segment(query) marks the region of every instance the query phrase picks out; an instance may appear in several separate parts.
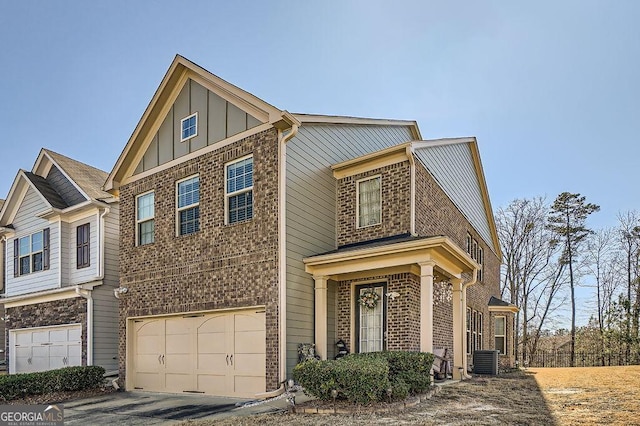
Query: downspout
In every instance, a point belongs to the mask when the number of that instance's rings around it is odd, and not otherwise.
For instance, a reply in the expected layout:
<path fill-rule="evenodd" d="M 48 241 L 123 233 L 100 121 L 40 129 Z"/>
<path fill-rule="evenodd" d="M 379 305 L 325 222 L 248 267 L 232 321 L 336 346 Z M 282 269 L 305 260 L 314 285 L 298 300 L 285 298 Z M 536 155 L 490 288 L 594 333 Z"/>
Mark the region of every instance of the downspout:
<path fill-rule="evenodd" d="M 467 364 L 466 332 L 467 327 L 466 320 L 466 290 L 468 286 L 474 285 L 477 281 L 478 268 L 474 267 L 471 281 L 467 283 L 462 285 L 461 298 L 462 309 L 461 311 L 463 328 L 460 331 L 462 335 L 463 349 L 464 349 L 463 358 L 463 364 L 464 368 L 461 375 L 463 379 L 468 379 L 472 378 L 467 373 L 468 362 Z"/>
<path fill-rule="evenodd" d="M 417 236 L 416 229 L 416 180 L 416 168 L 414 154 L 414 148 L 412 143 L 409 143 L 406 149 L 406 154 L 408 158 L 410 166 L 410 234 L 413 236 Z"/>
<path fill-rule="evenodd" d="M 299 124 L 293 123 L 289 132 L 285 134 L 282 130 L 278 130 L 279 170 L 279 214 L 278 229 L 279 251 L 278 267 L 279 273 L 279 314 L 278 318 L 279 334 L 279 382 L 286 380 L 286 268 L 287 264 L 286 259 L 286 183 L 286 166 L 287 162 L 286 151 L 286 143 L 290 140 L 298 133 Z"/>
<path fill-rule="evenodd" d="M 93 365 L 93 321 L 94 323 L 93 314 L 93 305 L 92 290 L 84 289 L 78 284 L 75 288 L 76 294 L 86 299 L 87 301 L 87 366 Z"/>
<path fill-rule="evenodd" d="M 96 280 L 102 280 L 104 277 L 104 257 L 105 247 L 104 241 L 105 231 L 105 227 L 104 225 L 105 221 L 104 217 L 111 212 L 109 207 L 105 207 L 105 208 L 101 214 L 98 213 L 97 223 L 98 229 L 97 236 L 98 254 L 96 276 Z"/>
<path fill-rule="evenodd" d="M 58 264 L 57 262 L 58 268 L 58 287 L 61 288 L 63 287 L 62 278 L 62 251 L 63 253 L 62 246 L 62 221 L 59 217 L 58 222 Z M 49 242 L 49 246 L 52 244 Z M 51 250 L 50 246 L 49 248 L 50 252 Z"/>

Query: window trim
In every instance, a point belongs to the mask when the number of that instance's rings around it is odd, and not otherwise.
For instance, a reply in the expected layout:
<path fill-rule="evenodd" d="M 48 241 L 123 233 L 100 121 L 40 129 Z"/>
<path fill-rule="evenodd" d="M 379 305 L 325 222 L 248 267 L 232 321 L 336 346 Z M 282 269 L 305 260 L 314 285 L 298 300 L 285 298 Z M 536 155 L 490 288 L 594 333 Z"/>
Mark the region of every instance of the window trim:
<path fill-rule="evenodd" d="M 19 277 L 49 270 L 50 264 L 49 259 L 50 243 L 49 228 L 45 228 L 38 231 L 34 232 L 18 237 L 16 236 L 13 241 L 14 247 L 13 259 L 14 265 L 14 277 Z M 29 238 L 29 253 L 26 255 L 21 255 L 20 250 L 20 240 L 25 238 Z M 37 234 L 41 234 L 42 238 L 41 244 L 42 246 L 41 250 L 33 251 L 33 235 Z M 21 259 L 25 258 L 29 257 L 29 272 L 23 273 L 21 269 Z M 41 268 L 38 270 L 34 270 L 34 255 L 41 254 Z"/>
<path fill-rule="evenodd" d="M 76 227 L 76 269 L 81 269 L 85 268 L 90 267 L 91 261 L 91 256 L 90 243 L 91 237 L 90 222 L 83 224 Z M 87 255 L 87 260 L 85 264 L 79 255 L 81 249 L 83 250 L 83 254 L 86 247 Z M 80 242 L 79 236 L 81 228 L 86 234 L 86 242 Z M 86 230 L 83 229 L 86 228 Z"/>
<path fill-rule="evenodd" d="M 180 142 L 184 142 L 197 136 L 198 134 L 198 112 L 193 113 L 187 116 L 180 120 Z M 195 130 L 194 134 L 192 134 L 186 137 L 187 138 L 183 137 L 184 130 L 184 122 L 191 119 L 191 118 L 195 117 L 195 122 L 194 126 Z"/>
<path fill-rule="evenodd" d="M 356 229 L 363 229 L 369 227 L 381 225 L 383 223 L 382 200 L 382 174 L 377 174 L 375 175 L 359 179 L 355 181 L 356 187 Z M 373 224 L 364 225 L 360 225 L 360 183 L 367 181 L 373 180 L 375 179 L 379 179 L 380 183 L 379 187 L 380 197 L 379 196 L 380 202 L 380 217 L 378 222 Z"/>
<path fill-rule="evenodd" d="M 506 316 L 494 316 L 494 348 L 500 352 L 500 355 L 506 355 L 507 343 L 507 331 L 506 326 L 507 328 Z M 496 334 L 496 327 L 498 319 L 501 319 L 503 324 L 503 334 Z M 496 341 L 499 336 L 503 339 L 503 343 L 502 348 L 498 348 L 497 341 Z"/>
<path fill-rule="evenodd" d="M 150 190 L 136 195 L 135 198 L 135 246 L 141 246 L 153 244 L 155 243 L 155 190 Z M 151 217 L 140 220 L 138 216 L 139 199 L 149 194 L 153 194 L 153 214 Z M 153 237 L 151 242 L 142 244 L 140 240 L 140 233 L 139 228 L 141 223 L 152 221 L 154 222 L 154 228 Z"/>
<path fill-rule="evenodd" d="M 466 309 L 466 341 L 467 345 L 466 350 L 467 355 L 470 355 L 472 352 L 472 339 L 471 328 L 472 314 L 472 310 L 469 306 Z"/>
<path fill-rule="evenodd" d="M 175 184 L 175 203 L 176 213 L 175 218 L 176 236 L 186 236 L 191 235 L 199 231 L 199 218 L 198 221 L 198 230 L 189 233 L 181 234 L 180 231 L 180 212 L 191 209 L 200 207 L 200 176 L 199 172 L 176 181 Z M 190 180 L 197 177 L 198 179 L 198 202 L 185 206 L 179 208 L 179 187 L 180 183 Z"/>
<path fill-rule="evenodd" d="M 224 225 L 233 225 L 249 221 L 254 218 L 254 213 L 252 207 L 252 217 L 244 220 L 239 220 L 234 222 L 230 222 L 229 213 L 229 199 L 234 196 L 252 191 L 252 205 L 254 200 L 253 192 L 255 181 L 255 163 L 253 160 L 253 153 L 239 158 L 235 159 L 224 164 L 224 210 L 225 208 L 224 221 Z M 228 192 L 227 180 L 228 178 L 228 170 L 229 166 L 247 159 L 252 158 L 252 185 L 243 189 L 232 192 Z"/>

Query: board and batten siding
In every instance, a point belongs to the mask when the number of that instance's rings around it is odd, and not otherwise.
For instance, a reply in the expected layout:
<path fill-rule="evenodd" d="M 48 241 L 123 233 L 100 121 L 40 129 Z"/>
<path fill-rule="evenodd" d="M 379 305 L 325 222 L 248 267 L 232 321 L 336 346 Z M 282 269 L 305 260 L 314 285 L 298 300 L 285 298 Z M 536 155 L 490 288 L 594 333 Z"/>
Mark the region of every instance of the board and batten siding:
<path fill-rule="evenodd" d="M 480 184 L 477 177 L 469 143 L 452 144 L 421 148 L 416 150 L 416 155 L 418 159 L 432 175 L 447 195 L 492 250 L 496 252 L 491 235 L 490 226 L 485 211 Z M 450 172 L 455 169 L 455 173 Z"/>
<path fill-rule="evenodd" d="M 29 187 L 12 223 L 16 232 L 15 237 L 7 240 L 7 286 L 6 293 L 7 297 L 57 288 L 60 286 L 58 277 L 59 263 L 60 243 L 58 223 L 51 224 L 46 220 L 40 218 L 36 215 L 50 208 L 33 188 Z M 15 277 L 13 273 L 14 269 L 13 248 L 15 239 L 43 230 L 50 227 L 50 269 Z"/>
<path fill-rule="evenodd" d="M 136 174 L 149 170 L 246 130 L 262 124 L 259 120 L 189 78 L 185 84 L 151 142 L 135 171 Z M 181 120 L 197 112 L 197 135 L 185 141 L 181 141 Z"/>
<path fill-rule="evenodd" d="M 287 265 L 286 273 L 287 293 L 286 333 L 287 337 L 287 373 L 289 377 L 297 361 L 297 344 L 314 342 L 314 280 L 304 269 L 303 258 L 336 249 L 336 182 L 331 169 L 331 165 L 413 140 L 411 128 L 406 126 L 327 124 L 303 124 L 295 137 L 287 143 L 286 229 Z M 329 347 L 335 344 L 335 338 L 328 342 Z M 335 336 L 348 342 L 347 336 Z"/>

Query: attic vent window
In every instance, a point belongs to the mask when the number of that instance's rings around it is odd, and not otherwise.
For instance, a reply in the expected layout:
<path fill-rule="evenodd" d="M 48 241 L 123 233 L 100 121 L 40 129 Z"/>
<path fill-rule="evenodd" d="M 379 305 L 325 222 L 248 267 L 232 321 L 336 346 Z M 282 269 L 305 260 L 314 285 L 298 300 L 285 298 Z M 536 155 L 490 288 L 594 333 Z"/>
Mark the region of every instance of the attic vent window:
<path fill-rule="evenodd" d="M 185 141 L 193 137 L 197 136 L 197 113 L 195 113 L 181 120 L 181 142 Z"/>

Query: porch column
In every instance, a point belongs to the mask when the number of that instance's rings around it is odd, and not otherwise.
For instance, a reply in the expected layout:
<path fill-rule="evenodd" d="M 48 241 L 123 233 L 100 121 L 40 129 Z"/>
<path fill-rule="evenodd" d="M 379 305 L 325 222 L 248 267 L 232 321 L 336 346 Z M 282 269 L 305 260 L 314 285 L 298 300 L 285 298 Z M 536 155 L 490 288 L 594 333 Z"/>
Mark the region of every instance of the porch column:
<path fill-rule="evenodd" d="M 315 288 L 315 348 L 317 353 L 323 361 L 327 359 L 327 285 L 328 277 L 324 276 L 314 276 Z"/>
<path fill-rule="evenodd" d="M 453 378 L 456 380 L 461 380 L 466 372 L 467 365 L 466 348 L 466 295 L 463 291 L 462 279 L 456 278 L 452 278 L 450 281 L 452 285 L 453 297 L 453 350 L 454 354 L 453 365 Z M 461 373 L 460 368 L 463 369 Z"/>
<path fill-rule="evenodd" d="M 433 352 L 433 268 L 436 262 L 429 261 L 419 263 L 420 269 L 420 350 L 423 352 Z"/>

